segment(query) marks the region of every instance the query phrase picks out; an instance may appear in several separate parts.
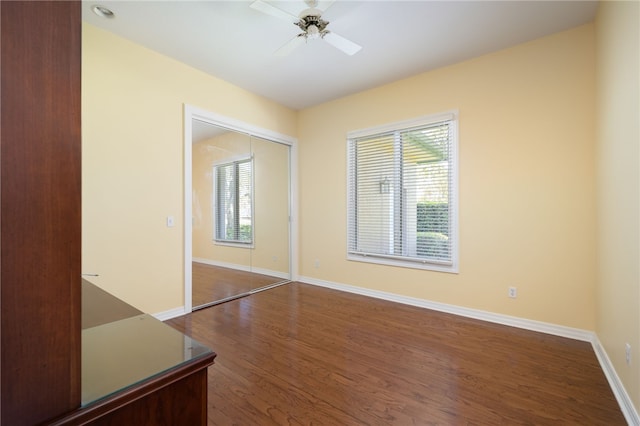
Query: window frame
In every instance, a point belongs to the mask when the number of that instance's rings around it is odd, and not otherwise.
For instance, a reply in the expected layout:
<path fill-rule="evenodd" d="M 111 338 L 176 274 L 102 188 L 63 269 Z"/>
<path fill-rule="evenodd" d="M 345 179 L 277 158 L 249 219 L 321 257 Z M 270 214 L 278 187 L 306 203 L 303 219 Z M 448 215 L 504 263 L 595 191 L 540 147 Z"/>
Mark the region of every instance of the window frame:
<path fill-rule="evenodd" d="M 347 260 L 391 266 L 451 273 L 459 273 L 459 225 L 458 221 L 459 207 L 459 192 L 458 175 L 459 169 L 458 146 L 459 142 L 458 125 L 458 111 L 454 110 L 445 112 L 387 124 L 370 128 L 347 132 L 347 219 L 346 238 Z M 391 255 L 361 252 L 354 250 L 352 244 L 356 243 L 357 221 L 357 211 L 354 205 L 356 195 L 354 145 L 358 139 L 396 132 L 402 132 L 418 127 L 433 125 L 442 122 L 448 122 L 450 131 L 449 154 L 449 180 L 450 184 L 448 198 L 449 214 L 451 257 L 450 261 L 444 262 L 433 259 L 419 259 L 411 256 Z M 403 223 L 396 223 L 394 227 L 403 227 Z M 406 239 L 407 232 L 403 231 L 402 238 Z M 403 206 L 397 206 L 394 200 L 395 209 Z M 402 203 L 407 202 L 402 196 Z"/>
<path fill-rule="evenodd" d="M 214 163 L 212 168 L 213 190 L 212 198 L 213 210 L 213 240 L 216 245 L 220 245 L 247 248 L 254 248 L 255 242 L 255 223 L 254 214 L 255 204 L 254 159 L 252 155 L 244 155 L 231 158 L 227 158 L 222 161 Z M 250 190 L 251 206 L 251 237 L 249 241 L 236 240 L 232 240 L 224 238 L 218 238 L 218 227 L 219 215 L 218 208 L 219 202 L 218 179 L 218 171 L 220 167 L 234 165 L 236 171 L 240 164 L 249 163 L 251 172 L 250 181 L 251 186 Z M 239 186 L 235 185 L 236 190 L 235 199 L 239 205 Z"/>

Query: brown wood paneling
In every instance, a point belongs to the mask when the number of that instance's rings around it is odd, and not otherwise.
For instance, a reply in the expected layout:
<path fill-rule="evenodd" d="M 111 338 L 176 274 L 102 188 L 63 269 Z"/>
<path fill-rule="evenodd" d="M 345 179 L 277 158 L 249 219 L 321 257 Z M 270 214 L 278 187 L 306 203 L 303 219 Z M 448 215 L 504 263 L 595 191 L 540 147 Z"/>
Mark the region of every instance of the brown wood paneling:
<path fill-rule="evenodd" d="M 120 426 L 127 425 L 180 426 L 187 425 L 191 426 L 206 425 L 207 413 L 207 367 L 212 364 L 216 354 L 212 353 L 205 357 L 131 387 L 66 415 L 54 421 L 47 423 L 48 426 L 76 425 L 109 426 Z"/>
<path fill-rule="evenodd" d="M 153 426 L 180 426 L 184 425 L 197 426 L 205 426 L 207 422 L 207 370 L 205 369 L 183 378 L 172 384 L 120 408 L 94 421 L 86 424 L 96 426 L 146 425 Z"/>
<path fill-rule="evenodd" d="M 80 1 L 26 2 L 2 1 L 1 6 L 1 81 L 0 182 L 1 206 L 0 220 L 1 386 L 1 424 L 14 425 L 33 424 L 78 407 L 80 400 L 80 269 L 81 231 L 80 74 L 81 34 Z"/>

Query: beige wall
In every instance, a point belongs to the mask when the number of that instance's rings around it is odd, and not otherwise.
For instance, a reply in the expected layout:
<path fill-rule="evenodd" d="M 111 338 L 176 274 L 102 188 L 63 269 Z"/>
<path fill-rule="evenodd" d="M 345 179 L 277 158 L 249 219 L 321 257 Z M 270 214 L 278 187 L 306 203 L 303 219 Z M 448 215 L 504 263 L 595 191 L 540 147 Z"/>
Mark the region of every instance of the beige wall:
<path fill-rule="evenodd" d="M 83 272 L 100 274 L 99 278 L 91 278 L 96 284 L 144 311 L 156 313 L 180 307 L 184 304 L 183 249 L 183 104 L 188 104 L 282 134 L 296 136 L 296 112 L 85 23 L 83 27 L 82 54 L 83 209 Z M 175 217 L 175 228 L 166 228 L 166 218 L 169 214 Z"/>
<path fill-rule="evenodd" d="M 250 269 L 280 277 L 289 277 L 289 160 L 288 146 L 235 132 L 227 133 L 193 145 L 193 153 L 192 183 L 193 189 L 193 257 L 240 269 Z M 215 164 L 243 157 L 253 156 L 254 166 L 254 245 L 250 248 L 215 244 L 213 240 L 213 168 Z"/>
<path fill-rule="evenodd" d="M 94 282 L 147 312 L 161 312 L 183 304 L 182 165 L 182 104 L 187 103 L 282 133 L 299 137 L 300 273 L 304 276 L 585 329 L 595 329 L 594 50 L 594 29 L 588 25 L 312 108 L 296 113 L 85 23 L 83 37 L 83 270 L 102 274 Z M 460 274 L 450 274 L 346 262 L 345 136 L 348 131 L 453 109 L 460 111 Z M 518 300 L 507 298 L 507 286 L 518 286 Z M 177 217 L 175 228 L 164 226 L 167 214 Z"/>
<path fill-rule="evenodd" d="M 640 8 L 638 2 L 607 2 L 600 3 L 596 24 L 597 46 L 598 129 L 597 134 L 598 243 L 597 304 L 597 334 L 636 408 L 640 412 L 640 177 L 640 66 Z M 632 346 L 632 364 L 627 366 L 625 358 L 625 342 Z"/>
<path fill-rule="evenodd" d="M 300 274 L 307 277 L 519 317 L 590 330 L 595 329 L 595 135 L 595 81 L 594 26 L 589 24 L 509 49 L 420 75 L 305 110 L 300 112 L 298 132 L 300 143 Z M 446 111 L 459 110 L 460 274 L 451 274 L 373 265 L 346 260 L 346 135 L 349 131 Z M 507 297 L 508 286 L 518 287 L 518 299 Z"/>

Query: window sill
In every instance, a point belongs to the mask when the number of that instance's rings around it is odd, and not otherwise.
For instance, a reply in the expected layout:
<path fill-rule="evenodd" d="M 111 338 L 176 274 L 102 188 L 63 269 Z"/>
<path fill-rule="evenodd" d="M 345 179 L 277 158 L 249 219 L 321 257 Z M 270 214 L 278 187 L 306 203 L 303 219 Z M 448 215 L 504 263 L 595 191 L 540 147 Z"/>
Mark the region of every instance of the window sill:
<path fill-rule="evenodd" d="M 457 262 L 453 262 L 453 264 L 444 264 L 430 263 L 427 261 L 415 261 L 398 259 L 387 257 L 359 254 L 347 254 L 347 260 L 352 261 L 369 263 L 387 266 L 400 267 L 405 268 L 427 270 L 437 272 L 441 272 L 459 274 Z"/>

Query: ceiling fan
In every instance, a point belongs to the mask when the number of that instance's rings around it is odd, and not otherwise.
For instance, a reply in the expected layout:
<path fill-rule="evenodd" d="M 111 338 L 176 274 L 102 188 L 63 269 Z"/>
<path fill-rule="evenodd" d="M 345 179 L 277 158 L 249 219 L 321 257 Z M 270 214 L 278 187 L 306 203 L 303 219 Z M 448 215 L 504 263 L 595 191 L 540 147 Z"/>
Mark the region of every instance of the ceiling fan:
<path fill-rule="evenodd" d="M 322 39 L 343 52 L 348 55 L 353 55 L 361 49 L 361 46 L 349 40 L 330 31 L 326 28 L 329 22 L 322 19 L 322 14 L 335 0 L 328 1 L 322 8 L 318 6 L 318 0 L 303 0 L 307 7 L 297 17 L 283 10 L 272 5 L 265 0 L 257 0 L 250 4 L 251 8 L 281 19 L 291 22 L 300 28 L 302 32 L 278 49 L 275 54 L 279 56 L 283 56 L 287 55 L 299 46 L 311 39 Z"/>

